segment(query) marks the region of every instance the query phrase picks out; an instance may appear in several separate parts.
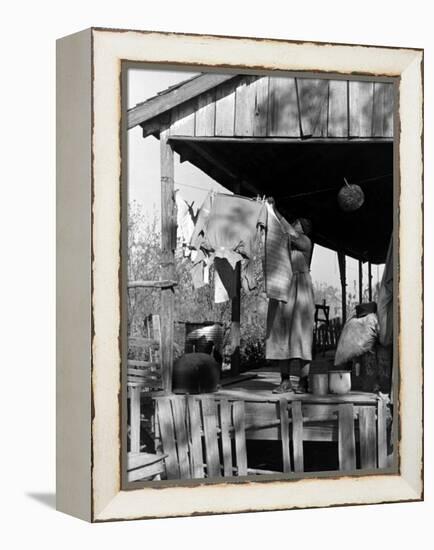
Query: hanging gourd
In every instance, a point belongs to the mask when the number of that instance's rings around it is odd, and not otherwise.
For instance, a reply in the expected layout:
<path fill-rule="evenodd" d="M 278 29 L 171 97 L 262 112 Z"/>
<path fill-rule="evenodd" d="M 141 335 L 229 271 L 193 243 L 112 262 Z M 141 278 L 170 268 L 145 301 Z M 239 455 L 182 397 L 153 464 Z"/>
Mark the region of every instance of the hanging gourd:
<path fill-rule="evenodd" d="M 345 177 L 344 179 L 345 185 L 339 190 L 337 197 L 338 203 L 341 209 L 345 212 L 352 212 L 360 208 L 363 204 L 365 199 L 364 194 L 360 186 L 353 184 L 349 184 Z"/>

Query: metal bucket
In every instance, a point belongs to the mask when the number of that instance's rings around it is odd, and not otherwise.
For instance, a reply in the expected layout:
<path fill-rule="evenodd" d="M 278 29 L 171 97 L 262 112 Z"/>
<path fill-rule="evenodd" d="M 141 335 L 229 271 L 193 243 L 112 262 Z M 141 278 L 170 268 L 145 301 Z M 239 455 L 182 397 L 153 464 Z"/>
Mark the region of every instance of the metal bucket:
<path fill-rule="evenodd" d="M 328 394 L 329 388 L 329 378 L 327 373 L 316 373 L 311 375 L 311 388 L 312 394 L 319 396 L 323 396 Z"/>
<path fill-rule="evenodd" d="M 351 371 L 345 371 L 341 370 L 339 371 L 335 370 L 329 372 L 329 387 L 330 393 L 335 394 L 342 395 L 351 392 Z"/>
<path fill-rule="evenodd" d="M 214 351 L 221 355 L 223 343 L 223 335 L 224 335 L 222 323 L 210 322 L 202 322 L 200 323 L 185 323 L 185 352 L 190 353 L 194 352 L 211 354 Z"/>

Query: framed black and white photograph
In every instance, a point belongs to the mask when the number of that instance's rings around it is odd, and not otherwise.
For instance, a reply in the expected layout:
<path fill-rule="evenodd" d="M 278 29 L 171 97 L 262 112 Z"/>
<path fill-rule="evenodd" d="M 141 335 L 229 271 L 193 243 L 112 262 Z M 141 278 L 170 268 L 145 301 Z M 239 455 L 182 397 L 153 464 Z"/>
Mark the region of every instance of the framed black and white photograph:
<path fill-rule="evenodd" d="M 60 312 L 58 355 L 58 508 L 92 521 L 418 500 L 422 498 L 422 153 L 422 50 L 93 29 L 58 41 L 58 179 Z M 72 419 L 78 398 L 85 405 Z M 65 437 L 73 421 L 76 438 Z"/>

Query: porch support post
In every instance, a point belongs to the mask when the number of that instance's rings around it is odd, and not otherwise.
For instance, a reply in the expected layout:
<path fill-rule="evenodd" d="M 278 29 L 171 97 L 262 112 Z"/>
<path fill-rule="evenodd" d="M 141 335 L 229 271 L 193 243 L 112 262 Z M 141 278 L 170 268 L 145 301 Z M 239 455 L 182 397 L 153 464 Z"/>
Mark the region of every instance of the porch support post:
<path fill-rule="evenodd" d="M 345 324 L 347 316 L 346 305 L 347 305 L 346 300 L 346 258 L 345 253 L 341 252 L 337 252 L 340 275 L 341 286 L 342 306 L 342 323 Z"/>
<path fill-rule="evenodd" d="M 360 259 L 358 264 L 359 270 L 359 303 L 361 304 L 363 300 L 363 264 L 361 260 Z"/>
<path fill-rule="evenodd" d="M 175 280 L 176 219 L 176 215 L 174 191 L 174 157 L 172 147 L 168 142 L 169 132 L 167 128 L 160 133 L 160 163 L 161 185 L 161 280 Z M 173 348 L 174 334 L 174 292 L 172 287 L 168 288 L 162 288 L 161 293 L 160 323 L 161 327 L 161 348 L 160 353 L 163 385 L 163 389 L 170 394 L 172 390 Z"/>
<path fill-rule="evenodd" d="M 368 262 L 368 294 L 369 300 L 371 303 L 372 299 L 372 266 L 371 262 Z"/>
<path fill-rule="evenodd" d="M 237 376 L 240 371 L 240 334 L 241 300 L 241 262 L 236 263 L 236 294 L 232 299 L 231 328 L 231 347 L 232 351 L 231 358 L 231 376 Z M 238 181 L 234 187 L 234 192 L 238 194 L 241 192 L 241 185 Z"/>

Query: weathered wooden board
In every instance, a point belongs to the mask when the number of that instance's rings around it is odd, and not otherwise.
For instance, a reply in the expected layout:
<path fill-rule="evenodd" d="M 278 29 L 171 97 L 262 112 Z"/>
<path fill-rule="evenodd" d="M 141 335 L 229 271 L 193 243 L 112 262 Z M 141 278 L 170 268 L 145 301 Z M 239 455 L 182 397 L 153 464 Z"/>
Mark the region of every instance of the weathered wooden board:
<path fill-rule="evenodd" d="M 235 441 L 237 472 L 238 476 L 247 475 L 247 454 L 246 447 L 245 424 L 245 403 L 242 401 L 233 402 L 233 422 L 235 434 Z"/>
<path fill-rule="evenodd" d="M 222 83 L 218 87 L 172 109 L 170 132 L 171 136 L 226 137 L 250 138 L 255 137 L 355 138 L 393 137 L 393 84 L 355 81 L 281 77 L 261 77 L 248 75 Z"/>
<path fill-rule="evenodd" d="M 374 85 L 373 126 L 373 137 L 393 137 L 393 123 L 394 101 L 394 87 L 392 83 L 380 83 L 376 82 Z"/>
<path fill-rule="evenodd" d="M 173 414 L 176 437 L 176 441 L 180 473 L 182 479 L 189 479 L 191 476 L 189 456 L 189 450 L 187 433 L 186 414 L 186 404 L 183 396 L 175 396 L 172 400 Z"/>
<path fill-rule="evenodd" d="M 168 140 L 170 131 L 166 130 L 160 134 L 160 160 L 161 182 L 161 248 L 162 264 L 161 275 L 162 279 L 175 280 L 175 255 L 176 241 L 173 230 L 176 226 L 175 204 L 174 197 L 174 156 L 172 148 Z M 163 387 L 167 392 L 171 392 L 172 382 L 173 354 L 174 324 L 174 294 L 171 287 L 161 290 L 161 361 L 163 381 Z"/>
<path fill-rule="evenodd" d="M 265 136 L 267 131 L 268 103 L 268 91 L 269 79 L 265 77 L 260 78 L 252 76 L 246 76 L 241 81 L 236 91 L 235 122 L 235 136 Z"/>
<path fill-rule="evenodd" d="M 163 444 L 164 452 L 167 456 L 165 460 L 167 477 L 169 479 L 179 479 L 179 464 L 177 454 L 175 439 L 175 432 L 173 422 L 173 417 L 170 399 L 165 397 L 157 400 L 157 414 L 160 432 Z"/>
<path fill-rule="evenodd" d="M 195 113 L 197 109 L 197 101 L 195 99 L 178 106 L 173 109 L 171 113 L 171 120 L 170 135 L 195 136 Z"/>
<path fill-rule="evenodd" d="M 204 478 L 204 465 L 202 441 L 201 433 L 202 433 L 200 414 L 199 402 L 195 397 L 188 396 L 188 408 L 190 423 L 190 442 L 189 440 L 192 472 L 192 478 Z"/>
<path fill-rule="evenodd" d="M 153 464 L 149 466 L 143 466 L 145 467 L 135 469 L 127 473 L 127 478 L 128 482 L 143 481 L 149 480 L 156 479 L 156 477 L 164 472 L 164 466 L 160 463 L 161 464 Z"/>
<path fill-rule="evenodd" d="M 289 430 L 288 401 L 284 398 L 280 398 L 280 399 L 277 405 L 277 412 L 276 416 L 280 419 L 280 438 L 282 443 L 283 471 L 286 473 L 291 471 L 290 445 Z"/>
<path fill-rule="evenodd" d="M 356 469 L 356 456 L 355 441 L 354 418 L 353 404 L 343 404 L 339 406 L 338 421 L 338 443 L 339 465 L 339 469 L 342 471 L 352 471 Z"/>
<path fill-rule="evenodd" d="M 268 134 L 271 136 L 300 137 L 300 122 L 299 113 L 295 83 L 295 79 L 286 77 L 271 77 L 269 84 L 269 89 Z"/>
<path fill-rule="evenodd" d="M 231 413 L 229 401 L 223 398 L 220 402 L 220 418 L 221 436 L 221 440 L 223 457 L 224 477 L 233 475 L 233 471 L 232 469 L 233 465 L 232 460 L 232 448 L 230 435 L 231 421 Z"/>
<path fill-rule="evenodd" d="M 141 410 L 140 405 L 140 401 L 141 387 L 132 387 L 130 390 L 130 448 L 131 452 L 136 453 L 140 452 L 140 416 Z"/>
<path fill-rule="evenodd" d="M 328 137 L 348 137 L 348 115 L 347 92 L 348 82 L 341 80 L 329 80 L 329 87 L 328 112 L 328 126 L 327 133 Z"/>
<path fill-rule="evenodd" d="M 207 470 L 207 477 L 221 477 L 219 450 L 217 436 L 217 409 L 215 401 L 212 399 L 207 398 L 201 400 L 202 408 L 203 422 L 205 442 L 205 447 Z"/>
<path fill-rule="evenodd" d="M 361 407 L 359 414 L 359 429 L 360 451 L 360 461 L 361 469 L 375 469 L 377 466 L 377 439 L 376 416 L 376 410 L 372 407 Z"/>
<path fill-rule="evenodd" d="M 301 124 L 303 136 L 321 137 L 327 135 L 327 126 L 328 98 L 329 90 L 328 81 L 323 79 L 297 79 L 301 119 Z"/>
<path fill-rule="evenodd" d="M 294 466 L 294 472 L 304 472 L 304 456 L 303 447 L 304 433 L 303 426 L 302 407 L 300 401 L 295 401 L 291 403 L 292 419 L 292 438 L 293 444 Z"/>
<path fill-rule="evenodd" d="M 373 106 L 373 82 L 355 81 L 349 81 L 350 128 L 349 132 L 350 137 L 372 137 Z"/>
<path fill-rule="evenodd" d="M 215 131 L 215 111 L 216 107 L 215 98 L 216 93 L 214 89 L 201 95 L 197 99 L 197 109 L 195 119 L 195 136 L 213 136 Z"/>
<path fill-rule="evenodd" d="M 387 453 L 387 407 L 385 401 L 379 401 L 377 411 L 378 449 L 378 468 L 386 468 L 388 464 Z"/>
<path fill-rule="evenodd" d="M 230 82 L 223 84 L 216 89 L 215 121 L 215 136 L 233 136 L 234 132 L 235 114 L 235 92 L 236 86 L 234 82 Z"/>
<path fill-rule="evenodd" d="M 202 93 L 215 88 L 221 84 L 234 78 L 234 75 L 225 75 L 209 73 L 198 76 L 187 81 L 181 86 L 168 93 L 158 95 L 145 102 L 134 107 L 127 112 L 127 124 L 129 129 L 145 121 L 149 121 L 154 117 L 156 117 L 183 103 L 193 97 L 196 97 Z"/>

